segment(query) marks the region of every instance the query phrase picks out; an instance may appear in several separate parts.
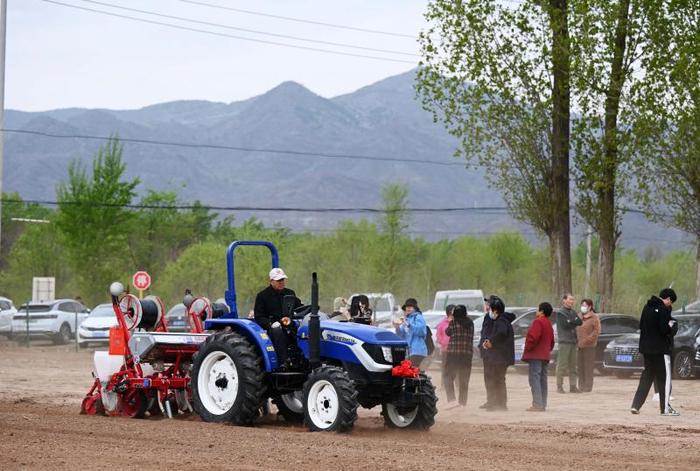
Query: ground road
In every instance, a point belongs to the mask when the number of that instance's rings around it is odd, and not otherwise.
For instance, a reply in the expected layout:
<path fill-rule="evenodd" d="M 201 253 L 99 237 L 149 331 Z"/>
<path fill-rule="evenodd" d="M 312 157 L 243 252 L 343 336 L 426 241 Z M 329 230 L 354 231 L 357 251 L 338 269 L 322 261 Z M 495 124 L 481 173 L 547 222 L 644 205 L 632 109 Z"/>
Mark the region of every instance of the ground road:
<path fill-rule="evenodd" d="M 311 433 L 270 417 L 254 429 L 202 422 L 196 417 L 142 420 L 78 415 L 80 402 L 91 383 L 92 351 L 75 352 L 73 347 L 36 346 L 29 349 L 0 341 L 0 470 L 27 469 L 275 469 L 359 469 L 480 470 L 515 469 L 539 470 L 586 469 L 697 469 L 700 463 L 700 381 L 674 381 L 674 403 L 682 417 L 662 418 L 650 401 L 636 417 L 627 412 L 637 381 L 597 376 L 594 393 L 573 395 L 550 393 L 550 409 L 546 414 L 524 412 L 531 400 L 526 376 L 513 372 L 508 374 L 509 412 L 486 412 L 477 408 L 485 400 L 481 370 L 474 370 L 467 408 L 441 412 L 431 432 L 394 431 L 384 428 L 377 409 L 362 412 L 351 434 Z M 441 393 L 438 408 L 447 405 Z M 438 371 L 431 374 L 439 384 Z"/>

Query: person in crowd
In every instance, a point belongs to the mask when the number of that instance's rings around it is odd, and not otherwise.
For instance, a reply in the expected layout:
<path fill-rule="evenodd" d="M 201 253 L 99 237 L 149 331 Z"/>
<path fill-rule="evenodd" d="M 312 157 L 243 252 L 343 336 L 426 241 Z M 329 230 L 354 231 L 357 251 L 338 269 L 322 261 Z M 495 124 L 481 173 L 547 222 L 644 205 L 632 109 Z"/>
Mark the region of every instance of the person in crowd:
<path fill-rule="evenodd" d="M 441 376 L 443 388 L 446 388 L 447 371 L 446 368 L 446 355 L 450 337 L 446 335 L 446 330 L 453 318 L 453 311 L 456 305 L 450 304 L 445 307 L 446 315 L 436 326 L 436 335 L 440 356 L 442 361 L 441 366 Z"/>
<path fill-rule="evenodd" d="M 417 302 L 415 298 L 408 298 L 402 307 L 406 317 L 402 317 L 396 328 L 396 333 L 402 338 L 406 339 L 408 344 L 408 358 L 411 362 L 413 367 L 419 368 L 423 360 L 427 357 L 428 353 L 427 345 L 425 340 L 427 332 L 426 323 Z"/>
<path fill-rule="evenodd" d="M 457 380 L 459 391 L 458 405 L 466 407 L 468 392 L 468 388 L 472 364 L 474 327 L 473 322 L 468 316 L 466 306 L 462 305 L 453 306 L 452 318 L 444 332 L 448 339 L 448 346 L 444 349 L 446 353 L 443 357 L 444 384 L 448 402 L 454 402 L 456 398 L 455 393 L 455 380 Z"/>
<path fill-rule="evenodd" d="M 574 304 L 574 296 L 570 293 L 566 293 L 562 299 L 562 306 L 559 311 L 557 317 L 557 330 L 559 349 L 556 368 L 557 393 L 565 393 L 563 386 L 565 376 L 568 375 L 569 379 L 570 392 L 575 393 L 580 392 L 577 386 L 577 347 L 576 328 L 582 324 L 582 321 L 573 308 Z"/>
<path fill-rule="evenodd" d="M 507 410 L 507 394 L 505 377 L 508 366 L 514 365 L 514 334 L 511 322 L 512 316 L 505 315 L 505 304 L 498 296 L 490 296 L 489 301 L 489 312 L 488 317 L 484 319 L 479 346 L 484 366 L 484 378 L 487 395 L 487 402 L 480 407 L 488 410 Z"/>
<path fill-rule="evenodd" d="M 670 404 L 671 382 L 672 371 L 671 366 L 671 354 L 673 346 L 673 339 L 678 329 L 677 321 L 671 316 L 672 305 L 677 299 L 675 291 L 670 288 L 664 288 L 660 292 L 658 297 L 652 296 L 647 302 L 642 312 L 640 320 L 640 329 L 639 350 L 644 359 L 644 369 L 639 380 L 639 384 L 630 409 L 632 414 L 638 414 L 649 393 L 652 383 L 656 383 L 659 393 L 659 402 L 661 415 L 668 416 L 678 416 L 679 414 Z"/>
<path fill-rule="evenodd" d="M 372 309 L 369 306 L 369 298 L 365 295 L 361 294 L 352 297 L 349 312 L 351 321 L 366 324 L 371 324 L 373 313 Z"/>
<path fill-rule="evenodd" d="M 342 297 L 335 297 L 333 304 L 333 312 L 330 318 L 334 320 L 350 320 L 350 316 L 348 307 L 348 303 L 346 299 Z"/>
<path fill-rule="evenodd" d="M 257 324 L 268 332 L 273 345 L 280 365 L 284 365 L 287 357 L 287 350 L 289 343 L 288 333 L 282 327 L 290 323 L 289 317 L 283 317 L 283 301 L 285 296 L 289 295 L 297 297 L 294 291 L 286 287 L 287 276 L 281 268 L 273 268 L 269 273 L 269 285 L 257 294 L 254 306 L 254 319 Z M 301 307 L 301 301 L 296 297 L 294 308 Z"/>
<path fill-rule="evenodd" d="M 535 319 L 528 330 L 526 338 L 522 360 L 528 362 L 529 372 L 529 381 L 533 398 L 532 406 L 527 411 L 542 412 L 546 410 L 548 393 L 547 375 L 551 352 L 554 346 L 554 333 L 552 325 L 549 319 L 552 315 L 553 309 L 550 303 L 544 302 L 539 304 Z"/>
<path fill-rule="evenodd" d="M 594 377 L 594 368 L 597 344 L 601 331 L 601 325 L 599 317 L 595 312 L 592 299 L 583 299 L 580 306 L 580 316 L 582 320 L 582 325 L 576 328 L 577 344 L 578 348 L 577 357 L 578 381 L 578 389 L 582 392 L 591 392 L 593 387 Z"/>

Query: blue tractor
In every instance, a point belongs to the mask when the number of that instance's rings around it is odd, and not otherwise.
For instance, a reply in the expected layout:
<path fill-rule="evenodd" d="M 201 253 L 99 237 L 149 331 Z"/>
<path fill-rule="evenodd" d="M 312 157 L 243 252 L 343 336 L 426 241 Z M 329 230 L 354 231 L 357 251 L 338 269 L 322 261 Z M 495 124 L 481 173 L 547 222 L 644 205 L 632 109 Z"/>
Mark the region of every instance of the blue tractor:
<path fill-rule="evenodd" d="M 345 432 L 351 430 L 357 418 L 358 405 L 369 409 L 381 405 L 385 423 L 388 427 L 429 429 L 434 423 L 437 399 L 431 380 L 423 373 L 414 376 L 401 374 L 401 368 L 395 368 L 406 358 L 407 344 L 393 332 L 359 323 L 335 321 L 318 312 L 318 284 L 315 273 L 312 277 L 311 304 L 292 310 L 296 300 L 285 300 L 283 311 L 292 321 L 286 328 L 295 341 L 290 343 L 286 363 L 280 366 L 273 344 L 266 331 L 252 320 L 238 318 L 234 272 L 234 252 L 238 246 L 265 246 L 271 251 L 273 269 L 279 266 L 278 251 L 272 243 L 265 241 L 236 241 L 230 244 L 227 253 L 228 288 L 225 297 L 231 313 L 205 322 L 205 329 L 212 333 L 194 354 L 191 375 L 191 385 L 194 408 L 203 420 L 210 422 L 229 422 L 239 425 L 253 425 L 264 402 L 270 397 L 285 420 L 305 424 L 311 431 L 330 431 Z"/>

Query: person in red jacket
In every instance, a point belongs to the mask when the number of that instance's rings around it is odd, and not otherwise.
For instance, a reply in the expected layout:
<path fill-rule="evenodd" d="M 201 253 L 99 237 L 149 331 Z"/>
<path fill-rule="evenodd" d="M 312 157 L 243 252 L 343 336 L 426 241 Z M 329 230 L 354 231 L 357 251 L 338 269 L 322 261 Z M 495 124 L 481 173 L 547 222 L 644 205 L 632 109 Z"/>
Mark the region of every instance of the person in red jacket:
<path fill-rule="evenodd" d="M 532 391 L 533 399 L 533 404 L 526 411 L 536 411 L 541 412 L 546 410 L 548 389 L 547 384 L 547 371 L 550 358 L 550 354 L 554 346 L 554 334 L 552 325 L 549 319 L 552 313 L 553 309 L 550 303 L 544 302 L 539 305 L 536 318 L 528 330 L 522 360 L 528 362 L 529 366 L 529 383 Z"/>

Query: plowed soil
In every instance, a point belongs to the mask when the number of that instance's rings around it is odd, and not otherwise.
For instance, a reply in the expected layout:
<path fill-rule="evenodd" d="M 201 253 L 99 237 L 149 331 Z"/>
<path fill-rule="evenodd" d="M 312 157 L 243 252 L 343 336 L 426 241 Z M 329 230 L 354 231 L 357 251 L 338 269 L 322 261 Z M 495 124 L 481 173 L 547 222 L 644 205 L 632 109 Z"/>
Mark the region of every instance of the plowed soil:
<path fill-rule="evenodd" d="M 416 469 L 425 470 L 504 469 L 551 470 L 572 469 L 697 469 L 700 459 L 700 381 L 674 381 L 674 405 L 681 413 L 680 418 L 661 417 L 650 397 L 640 416 L 632 416 L 628 410 L 638 380 L 596 376 L 593 394 L 557 394 L 550 379 L 550 404 L 547 413 L 525 412 L 531 398 L 526 376 L 513 371 L 508 374 L 509 411 L 489 413 L 478 408 L 485 398 L 481 369 L 473 370 L 468 406 L 449 410 L 441 391 L 436 425 L 428 432 L 391 430 L 384 427 L 379 409 L 362 410 L 354 430 L 350 434 L 312 433 L 299 426 L 291 426 L 272 414 L 252 428 L 206 423 L 195 417 L 131 419 L 79 415 L 80 402 L 91 385 L 92 351 L 36 344 L 29 349 L 0 339 L 0 469 L 303 469 Z M 439 386 L 439 370 L 429 372 Z"/>

